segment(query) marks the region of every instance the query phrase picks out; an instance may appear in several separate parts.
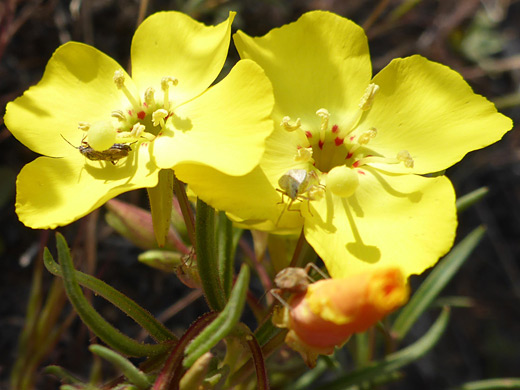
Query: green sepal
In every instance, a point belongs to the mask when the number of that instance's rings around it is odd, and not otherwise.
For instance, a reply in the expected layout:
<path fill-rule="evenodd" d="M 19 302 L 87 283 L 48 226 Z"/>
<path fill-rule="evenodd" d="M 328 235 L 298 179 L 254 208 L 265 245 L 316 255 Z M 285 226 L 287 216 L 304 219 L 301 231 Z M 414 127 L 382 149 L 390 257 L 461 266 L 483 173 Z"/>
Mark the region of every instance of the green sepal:
<path fill-rule="evenodd" d="M 159 247 L 163 247 L 165 244 L 167 235 L 170 227 L 172 207 L 173 197 L 173 171 L 170 169 L 163 169 L 159 171 L 159 179 L 156 187 L 148 188 L 148 192 L 150 203 L 154 233 Z"/>

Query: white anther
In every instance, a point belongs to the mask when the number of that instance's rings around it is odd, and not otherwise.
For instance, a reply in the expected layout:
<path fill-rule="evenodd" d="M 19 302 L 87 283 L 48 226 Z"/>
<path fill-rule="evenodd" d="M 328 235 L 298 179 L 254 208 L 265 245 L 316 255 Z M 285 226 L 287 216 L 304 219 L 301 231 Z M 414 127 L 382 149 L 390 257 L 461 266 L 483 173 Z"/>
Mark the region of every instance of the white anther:
<path fill-rule="evenodd" d="M 318 110 L 317 109 L 316 115 L 317 115 L 321 118 L 320 133 L 319 139 L 322 143 L 325 139 L 325 133 L 328 127 L 329 120 L 330 116 L 330 114 L 327 109 L 322 108 Z"/>
<path fill-rule="evenodd" d="M 379 86 L 375 84 L 371 83 L 367 88 L 363 96 L 360 101 L 359 106 L 359 107 L 362 111 L 366 111 L 370 109 L 373 103 L 374 98 L 379 89 Z"/>
<path fill-rule="evenodd" d="M 124 112 L 121 110 L 113 110 L 111 114 L 112 117 L 117 119 L 122 122 L 126 120 L 126 118 Z"/>
<path fill-rule="evenodd" d="M 298 117 L 294 123 L 290 123 L 291 119 L 289 116 L 284 116 L 280 124 L 284 129 L 290 132 L 296 130 L 301 127 L 301 121 Z"/>

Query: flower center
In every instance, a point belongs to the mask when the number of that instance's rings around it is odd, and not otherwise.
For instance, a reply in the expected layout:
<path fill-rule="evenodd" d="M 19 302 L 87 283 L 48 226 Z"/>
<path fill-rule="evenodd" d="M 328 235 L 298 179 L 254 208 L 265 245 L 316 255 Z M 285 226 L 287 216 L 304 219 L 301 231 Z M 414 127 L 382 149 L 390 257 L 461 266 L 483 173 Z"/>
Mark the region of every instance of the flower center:
<path fill-rule="evenodd" d="M 173 109 L 174 105 L 170 95 L 170 86 L 178 85 L 178 79 L 171 77 L 163 77 L 161 84 L 162 96 L 151 87 L 145 90 L 142 97 L 134 95 L 126 86 L 124 73 L 118 69 L 115 73 L 113 78 L 116 88 L 122 92 L 128 100 L 128 104 L 123 107 L 116 107 L 112 112 L 110 119 L 91 123 L 87 122 L 79 122 L 78 129 L 87 132 L 80 150 L 87 158 L 92 159 L 84 150 L 88 149 L 93 151 L 97 156 L 96 160 L 105 160 L 114 162 L 113 158 L 109 160 L 108 155 L 116 149 L 132 150 L 130 146 L 136 144 L 135 148 L 155 140 L 166 127 L 168 118 L 174 114 Z M 127 156 L 126 152 L 121 158 Z M 158 94 L 159 99 L 155 99 Z"/>
<path fill-rule="evenodd" d="M 290 132 L 299 130 L 305 134 L 303 144 L 297 145 L 294 160 L 301 162 L 307 162 L 317 170 L 318 176 L 326 182 L 326 187 L 335 194 L 341 197 L 349 197 L 354 193 L 359 183 L 359 174 L 365 174 L 363 166 L 372 163 L 395 164 L 403 163 L 407 168 L 413 168 L 414 161 L 409 152 L 401 149 L 395 156 L 384 156 L 369 148 L 369 144 L 377 135 L 377 129 L 372 127 L 367 130 L 358 130 L 358 125 L 364 113 L 370 110 L 379 89 L 376 84 L 369 84 L 361 100 L 355 113 L 346 121 L 340 125 L 330 122 L 331 115 L 327 109 L 321 108 L 315 113 L 321 120 L 319 128 L 304 128 L 299 117 L 294 121 L 289 117 L 283 117 L 281 127 Z"/>

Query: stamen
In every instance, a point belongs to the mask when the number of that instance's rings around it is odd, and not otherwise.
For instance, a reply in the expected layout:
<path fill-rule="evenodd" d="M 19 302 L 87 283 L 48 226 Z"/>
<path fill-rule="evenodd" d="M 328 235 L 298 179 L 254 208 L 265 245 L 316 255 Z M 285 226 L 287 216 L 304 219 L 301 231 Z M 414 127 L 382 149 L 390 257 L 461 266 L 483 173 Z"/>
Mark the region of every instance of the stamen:
<path fill-rule="evenodd" d="M 164 109 L 159 109 L 155 111 L 154 111 L 152 115 L 152 122 L 154 126 L 159 126 L 160 124 L 161 129 L 164 129 L 165 124 L 164 117 L 165 119 L 168 115 L 168 111 Z"/>
<path fill-rule="evenodd" d="M 112 110 L 111 116 L 117 119 L 122 122 L 123 122 L 127 119 L 126 118 L 123 111 L 121 110 L 114 110 L 113 112 Z"/>
<path fill-rule="evenodd" d="M 91 124 L 87 122 L 79 122 L 78 125 L 78 129 L 82 131 L 88 131 L 90 128 Z"/>
<path fill-rule="evenodd" d="M 165 110 L 169 110 L 170 108 L 169 93 L 169 85 L 171 84 L 175 87 L 178 83 L 178 79 L 175 78 L 170 76 L 166 76 L 168 77 L 163 77 L 161 80 L 161 87 L 163 91 L 163 98 L 164 96 L 163 106 Z"/>
<path fill-rule="evenodd" d="M 312 156 L 313 152 L 312 147 L 307 147 L 309 148 L 298 148 L 297 150 L 297 154 L 294 158 L 295 161 L 300 162 L 313 162 L 313 160 Z"/>
<path fill-rule="evenodd" d="M 406 168 L 413 168 L 414 166 L 414 161 L 410 154 L 407 150 L 403 150 L 399 152 L 398 151 L 397 158 L 398 160 L 403 162 Z"/>
<path fill-rule="evenodd" d="M 370 128 L 370 129 L 364 132 L 359 136 L 358 140 L 358 144 L 363 145 L 364 145 L 368 144 L 371 139 L 375 138 L 375 137 L 377 134 L 377 129 L 373 127 Z"/>
<path fill-rule="evenodd" d="M 321 119 L 319 142 L 320 148 L 321 148 L 325 140 L 325 136 L 329 121 L 330 115 L 330 114 L 327 109 L 321 108 L 316 113 Z"/>
<path fill-rule="evenodd" d="M 146 129 L 147 128 L 143 125 L 139 123 L 136 123 L 132 128 L 130 135 L 133 137 L 138 138 L 143 134 Z"/>
<path fill-rule="evenodd" d="M 140 102 L 135 99 L 135 98 L 124 84 L 125 78 L 123 71 L 119 70 L 116 70 L 113 77 L 113 80 L 119 90 L 122 90 L 125 95 L 133 107 L 137 110 L 139 110 L 140 104 Z"/>
<path fill-rule="evenodd" d="M 301 122 L 300 118 L 297 118 L 295 122 L 292 124 L 290 123 L 291 119 L 289 116 L 284 116 L 280 124 L 284 129 L 290 132 L 296 130 L 301 127 Z"/>
<path fill-rule="evenodd" d="M 374 98 L 379 89 L 379 86 L 375 84 L 371 83 L 367 88 L 363 96 L 360 101 L 359 106 L 359 107 L 362 111 L 366 111 L 370 109 L 373 103 Z"/>
<path fill-rule="evenodd" d="M 155 104 L 155 96 L 154 98 L 155 90 L 151 87 L 150 87 L 146 89 L 144 95 L 144 100 L 148 107 L 153 107 Z"/>

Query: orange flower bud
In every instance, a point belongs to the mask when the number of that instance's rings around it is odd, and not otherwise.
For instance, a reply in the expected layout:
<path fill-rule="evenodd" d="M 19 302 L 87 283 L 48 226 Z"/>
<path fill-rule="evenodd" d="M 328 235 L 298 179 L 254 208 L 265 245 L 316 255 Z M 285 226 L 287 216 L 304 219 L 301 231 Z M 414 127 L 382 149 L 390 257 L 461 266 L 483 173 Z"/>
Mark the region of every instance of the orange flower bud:
<path fill-rule="evenodd" d="M 305 292 L 294 294 L 288 302 L 290 309 L 285 308 L 282 315 L 278 314 L 274 319 L 277 326 L 288 328 L 289 332 L 286 338 L 287 345 L 300 352 L 309 365 L 313 366 L 318 354 L 331 354 L 336 346 L 341 346 L 348 340 L 353 333 L 365 331 L 385 316 L 404 304 L 408 299 L 410 287 L 399 268 L 384 268 L 342 279 L 326 279 L 310 284 Z"/>

